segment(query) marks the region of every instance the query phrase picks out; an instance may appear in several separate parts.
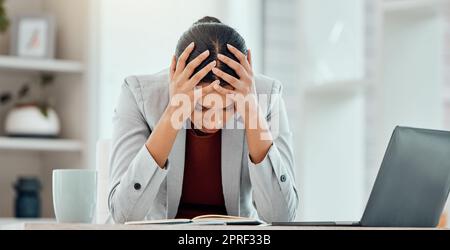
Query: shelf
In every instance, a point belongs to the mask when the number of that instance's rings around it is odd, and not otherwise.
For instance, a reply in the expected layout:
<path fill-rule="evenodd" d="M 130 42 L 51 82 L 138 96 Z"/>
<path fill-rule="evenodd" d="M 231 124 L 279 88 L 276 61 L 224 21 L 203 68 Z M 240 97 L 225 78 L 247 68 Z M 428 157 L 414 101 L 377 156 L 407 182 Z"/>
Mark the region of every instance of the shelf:
<path fill-rule="evenodd" d="M 363 89 L 367 84 L 365 80 L 350 80 L 346 81 L 327 82 L 319 84 L 312 84 L 304 88 L 304 92 L 305 96 L 321 96 L 325 95 L 327 96 L 332 95 L 339 96 L 344 95 L 353 94 Z"/>
<path fill-rule="evenodd" d="M 49 223 L 56 222 L 55 218 L 24 218 L 6 217 L 0 217 L 0 225 L 5 225 L 19 223 Z"/>
<path fill-rule="evenodd" d="M 81 73 L 83 70 L 83 64 L 79 62 L 75 61 L 64 60 L 54 59 L 36 59 L 22 58 L 10 56 L 0 56 L 0 69 L 16 70 L 21 71 L 34 71 L 38 72 L 61 73 Z"/>
<path fill-rule="evenodd" d="M 0 149 L 5 150 L 17 150 L 40 151 L 60 151 L 74 152 L 82 150 L 82 143 L 76 140 L 62 139 L 46 139 L 24 138 L 18 138 L 0 137 Z"/>
<path fill-rule="evenodd" d="M 0 220 L 0 230 L 14 230 L 18 229 L 18 225 L 20 225 L 24 223 L 36 224 L 43 223 L 56 223 L 56 219 L 54 218 L 23 218 L 5 217 L 1 217 Z"/>
<path fill-rule="evenodd" d="M 429 10 L 438 9 L 444 2 L 444 0 L 391 0 L 389 1 L 385 0 L 383 3 L 383 10 L 386 12 L 412 11 L 425 10 Z"/>

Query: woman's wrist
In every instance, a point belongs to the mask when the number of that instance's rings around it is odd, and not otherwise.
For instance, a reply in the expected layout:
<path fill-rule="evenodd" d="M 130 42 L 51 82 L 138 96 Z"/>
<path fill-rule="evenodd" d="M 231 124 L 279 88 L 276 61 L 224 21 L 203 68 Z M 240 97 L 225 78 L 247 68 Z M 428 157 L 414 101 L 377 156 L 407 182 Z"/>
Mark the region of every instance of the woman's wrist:
<path fill-rule="evenodd" d="M 177 110 L 180 108 L 169 104 L 166 108 L 161 118 L 160 118 L 162 123 L 174 130 L 178 132 L 181 128 L 183 126 L 177 126 L 180 121 L 179 117 L 176 117 L 177 113 Z M 184 120 L 181 122 L 184 123 Z"/>
<path fill-rule="evenodd" d="M 247 130 L 252 129 L 259 129 L 262 124 L 260 123 L 263 122 L 259 119 L 263 119 L 263 116 L 260 108 L 256 99 L 257 98 L 252 98 L 245 103 L 244 114 L 241 114 L 242 116 L 246 131 Z"/>
<path fill-rule="evenodd" d="M 148 151 L 155 161 L 160 168 L 165 169 L 167 160 L 178 132 L 171 123 L 171 116 L 174 114 L 175 110 L 173 107 L 168 106 L 163 113 L 161 117 L 148 139 L 145 145 Z"/>

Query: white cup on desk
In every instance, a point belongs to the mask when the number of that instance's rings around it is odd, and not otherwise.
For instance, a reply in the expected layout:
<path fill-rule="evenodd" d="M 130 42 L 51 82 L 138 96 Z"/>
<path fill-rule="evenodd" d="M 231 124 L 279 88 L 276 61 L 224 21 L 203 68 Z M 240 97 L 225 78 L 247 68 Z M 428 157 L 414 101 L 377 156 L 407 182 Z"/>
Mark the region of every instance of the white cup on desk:
<path fill-rule="evenodd" d="M 95 217 L 97 182 L 97 174 L 95 170 L 79 169 L 58 169 L 53 171 L 52 179 L 53 191 L 53 202 L 56 218 L 59 223 L 91 223 Z"/>

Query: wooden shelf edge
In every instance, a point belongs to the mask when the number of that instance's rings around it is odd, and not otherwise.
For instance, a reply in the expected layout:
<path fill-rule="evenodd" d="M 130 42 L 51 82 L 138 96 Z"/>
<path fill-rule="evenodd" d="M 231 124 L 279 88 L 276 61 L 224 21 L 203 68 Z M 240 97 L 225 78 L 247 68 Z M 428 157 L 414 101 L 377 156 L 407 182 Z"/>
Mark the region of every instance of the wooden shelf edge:
<path fill-rule="evenodd" d="M 55 73 L 79 73 L 83 72 L 84 68 L 83 64 L 81 62 L 68 60 L 54 59 L 37 59 L 23 58 L 11 56 L 0 55 L 0 69 L 24 71 L 52 72 Z"/>
<path fill-rule="evenodd" d="M 80 141 L 76 140 L 64 139 L 44 139 L 24 138 L 20 138 L 0 137 L 0 150 L 18 150 L 37 151 L 41 151 L 78 152 L 83 149 L 83 145 Z"/>

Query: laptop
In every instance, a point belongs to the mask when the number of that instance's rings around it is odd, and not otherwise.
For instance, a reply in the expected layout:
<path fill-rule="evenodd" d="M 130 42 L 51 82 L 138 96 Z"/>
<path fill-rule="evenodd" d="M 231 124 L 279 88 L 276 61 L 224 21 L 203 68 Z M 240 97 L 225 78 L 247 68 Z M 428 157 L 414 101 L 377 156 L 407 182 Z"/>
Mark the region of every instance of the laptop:
<path fill-rule="evenodd" d="M 272 222 L 273 226 L 352 226 L 375 227 L 436 227 L 446 203 L 450 188 L 450 132 L 406 127 L 396 127 L 392 135 L 370 196 L 361 220 L 357 222 Z"/>

